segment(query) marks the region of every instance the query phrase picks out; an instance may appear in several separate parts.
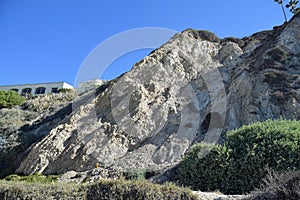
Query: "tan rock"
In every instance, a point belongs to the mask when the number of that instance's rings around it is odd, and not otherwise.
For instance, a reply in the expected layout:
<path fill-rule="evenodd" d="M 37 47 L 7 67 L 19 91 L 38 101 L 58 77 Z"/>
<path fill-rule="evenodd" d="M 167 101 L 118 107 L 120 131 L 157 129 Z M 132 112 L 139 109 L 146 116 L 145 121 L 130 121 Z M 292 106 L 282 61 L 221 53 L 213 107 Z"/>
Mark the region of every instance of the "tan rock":
<path fill-rule="evenodd" d="M 64 115 L 64 119 L 51 124 L 51 129 L 45 137 L 33 146 L 22 162 L 17 171 L 27 174 L 37 171 L 45 174 L 62 173 L 72 170 L 81 171 L 92 170 L 95 164 L 99 162 L 124 168 L 155 168 L 160 169 L 177 164 L 192 144 L 202 141 L 209 142 L 222 142 L 222 134 L 229 130 L 238 128 L 244 124 L 278 118 L 295 119 L 300 119 L 300 15 L 296 15 L 292 21 L 274 30 L 261 32 L 242 39 L 219 39 L 213 34 L 206 31 L 197 31 L 189 29 L 175 35 L 168 42 L 135 65 L 129 72 L 118 78 L 105 83 L 95 92 L 82 97 L 77 97 L 73 104 L 72 112 Z"/>

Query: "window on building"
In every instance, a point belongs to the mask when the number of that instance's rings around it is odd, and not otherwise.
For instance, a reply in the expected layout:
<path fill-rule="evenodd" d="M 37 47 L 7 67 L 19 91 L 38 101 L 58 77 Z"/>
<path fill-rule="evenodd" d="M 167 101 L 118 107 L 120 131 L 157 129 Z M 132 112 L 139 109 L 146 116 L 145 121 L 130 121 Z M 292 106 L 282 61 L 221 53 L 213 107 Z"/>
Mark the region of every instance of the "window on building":
<path fill-rule="evenodd" d="M 18 92 L 18 89 L 14 88 L 10 89 L 13 91 Z"/>
<path fill-rule="evenodd" d="M 22 89 L 22 94 L 31 94 L 32 89 L 30 88 L 26 88 Z"/>
<path fill-rule="evenodd" d="M 60 90 L 56 87 L 57 88 L 52 88 L 51 91 L 53 93 L 58 93 L 59 91 Z"/>
<path fill-rule="evenodd" d="M 38 87 L 37 89 L 36 87 L 35 94 L 45 94 L 46 88 L 44 87 Z"/>

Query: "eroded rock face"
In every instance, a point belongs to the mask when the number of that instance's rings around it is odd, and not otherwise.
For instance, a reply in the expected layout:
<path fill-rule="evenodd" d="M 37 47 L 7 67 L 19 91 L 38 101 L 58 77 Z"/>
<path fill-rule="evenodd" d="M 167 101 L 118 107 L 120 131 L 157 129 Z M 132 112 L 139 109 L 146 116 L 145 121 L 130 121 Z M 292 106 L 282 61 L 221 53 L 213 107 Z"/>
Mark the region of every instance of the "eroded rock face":
<path fill-rule="evenodd" d="M 41 172 L 46 174 L 57 173 L 63 173 L 70 170 L 83 171 L 93 169 L 96 163 L 102 163 L 123 168 L 143 168 L 160 169 L 174 165 L 179 162 L 183 155 L 194 143 L 202 141 L 211 142 L 222 142 L 222 134 L 228 131 L 253 122 L 277 118 L 300 119 L 300 15 L 297 15 L 288 23 L 271 31 L 264 31 L 242 39 L 228 38 L 220 39 L 212 33 L 205 31 L 197 31 L 189 29 L 177 34 L 161 47 L 139 62 L 126 74 L 99 87 L 96 92 L 73 103 L 73 110 L 65 119 L 53 126 L 50 133 L 32 147 L 28 155 L 24 159 L 17 171 L 24 173 Z"/>

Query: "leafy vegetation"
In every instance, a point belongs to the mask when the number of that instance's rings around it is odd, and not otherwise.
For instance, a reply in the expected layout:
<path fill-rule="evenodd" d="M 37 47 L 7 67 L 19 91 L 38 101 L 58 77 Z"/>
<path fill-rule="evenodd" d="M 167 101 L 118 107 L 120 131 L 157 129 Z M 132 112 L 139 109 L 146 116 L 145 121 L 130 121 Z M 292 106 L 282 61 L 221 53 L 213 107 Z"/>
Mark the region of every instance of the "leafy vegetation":
<path fill-rule="evenodd" d="M 265 168 L 267 166 L 276 171 L 286 171 L 300 169 L 300 121 L 269 120 L 262 123 L 255 123 L 230 132 L 226 135 L 226 140 L 224 146 L 216 145 L 212 147 L 208 144 L 198 144 L 194 146 L 179 165 L 178 170 L 178 178 L 183 185 L 190 186 L 194 189 L 198 189 L 207 191 L 212 190 L 219 190 L 224 193 L 231 194 L 240 194 L 249 192 L 259 185 L 267 174 Z M 203 157 L 200 152 L 204 152 L 207 148 L 212 148 L 209 154 Z"/>
<path fill-rule="evenodd" d="M 131 180 L 140 180 L 145 179 L 146 173 L 146 169 L 136 168 L 138 169 L 130 169 L 125 172 L 124 173 L 125 178 Z"/>
<path fill-rule="evenodd" d="M 223 184 L 224 184 L 223 180 L 226 176 L 224 173 L 224 169 L 226 168 L 227 162 L 228 156 L 226 156 L 227 151 L 226 148 L 220 145 L 215 145 L 203 143 L 195 144 L 188 153 L 180 164 L 178 169 L 179 173 L 178 172 L 179 179 L 181 184 L 192 187 L 192 189 L 204 191 L 215 191 L 219 189 L 224 187 Z M 204 155 L 210 150 L 211 150 L 208 155 Z"/>
<path fill-rule="evenodd" d="M 59 175 L 52 175 L 46 176 L 37 172 L 27 176 L 23 176 L 15 174 L 10 175 L 5 178 L 6 181 L 15 181 L 13 182 L 23 181 L 31 183 L 52 183 L 56 182 L 59 177 Z"/>
<path fill-rule="evenodd" d="M 75 89 L 67 88 L 61 88 L 57 91 L 60 93 L 64 93 L 73 92 L 74 90 Z"/>
<path fill-rule="evenodd" d="M 298 0 L 289 0 L 289 2 L 285 4 L 285 7 L 289 9 L 289 11 L 295 14 L 299 12 L 300 11 L 300 7 L 297 6 L 299 2 Z M 284 1 L 282 0 L 273 0 L 276 2 L 281 5 L 285 20 L 287 23 L 287 19 L 284 7 Z"/>
<path fill-rule="evenodd" d="M 147 168 L 135 168 L 127 169 L 127 170 L 123 172 L 123 175 L 126 180 L 141 180 L 148 179 L 158 174 L 158 171 L 156 167 L 151 167 Z"/>
<path fill-rule="evenodd" d="M 297 6 L 299 2 L 298 0 L 289 0 L 289 2 L 290 3 L 286 4 L 286 8 L 288 8 L 290 12 L 294 13 L 294 14 L 299 12 L 300 11 L 300 7 Z"/>
<path fill-rule="evenodd" d="M 115 181 L 111 180 L 103 180 L 97 183 L 76 185 L 72 184 L 61 184 L 57 183 L 53 184 L 40 184 L 20 182 L 14 182 L 14 185 L 9 181 L 4 181 L 0 182 L 0 199 L 3 195 L 7 199 L 67 199 L 112 200 L 117 200 L 121 199 L 132 200 L 140 199 L 151 200 L 155 200 L 159 199 L 166 200 L 197 200 L 197 198 L 189 189 L 178 187 L 172 184 L 159 185 L 150 183 L 145 181 L 131 181 L 119 180 Z"/>
<path fill-rule="evenodd" d="M 25 102 L 25 98 L 21 97 L 17 92 L 13 91 L 4 91 L 0 90 L 0 109 L 5 108 L 11 108 L 17 105 L 20 105 Z"/>

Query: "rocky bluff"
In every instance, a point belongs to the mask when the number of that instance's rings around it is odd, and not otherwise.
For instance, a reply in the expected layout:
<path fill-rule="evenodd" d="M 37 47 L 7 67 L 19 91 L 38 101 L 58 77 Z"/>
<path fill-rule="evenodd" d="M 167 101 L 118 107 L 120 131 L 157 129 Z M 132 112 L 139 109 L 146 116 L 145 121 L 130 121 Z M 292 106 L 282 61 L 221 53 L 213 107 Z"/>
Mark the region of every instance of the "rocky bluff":
<path fill-rule="evenodd" d="M 44 123 L 40 126 L 36 125 L 31 128 L 33 132 L 44 132 L 44 137 L 28 149 L 17 171 L 27 174 L 35 172 L 39 172 L 47 174 L 62 173 L 73 170 L 78 171 L 85 171 L 95 168 L 96 163 L 123 168 L 140 168 L 163 169 L 177 164 L 192 144 L 202 141 L 211 142 L 222 142 L 222 134 L 228 131 L 256 121 L 279 118 L 294 119 L 300 119 L 300 15 L 298 14 L 287 23 L 272 30 L 259 32 L 241 39 L 231 38 L 220 39 L 213 33 L 206 31 L 200 31 L 189 29 L 175 35 L 165 44 L 134 65 L 130 71 L 117 78 L 102 85 L 95 91 L 79 97 L 71 104 L 55 113 L 55 117 L 46 118 Z"/>

